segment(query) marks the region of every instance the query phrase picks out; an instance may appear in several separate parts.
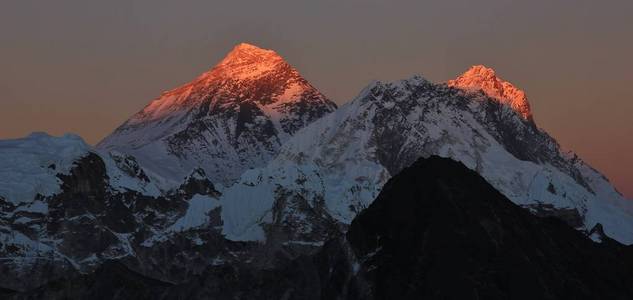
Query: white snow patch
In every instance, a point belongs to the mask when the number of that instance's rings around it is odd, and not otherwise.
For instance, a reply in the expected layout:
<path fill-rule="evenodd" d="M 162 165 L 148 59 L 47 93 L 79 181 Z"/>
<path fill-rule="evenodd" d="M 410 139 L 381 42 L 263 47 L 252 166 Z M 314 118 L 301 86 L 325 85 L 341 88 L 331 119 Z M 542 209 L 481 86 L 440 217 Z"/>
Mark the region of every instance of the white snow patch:
<path fill-rule="evenodd" d="M 68 173 L 76 160 L 88 154 L 90 148 L 79 136 L 68 134 L 61 137 L 54 137 L 44 133 L 34 133 L 24 138 L 8 140 L 0 140 L 0 196 L 11 202 L 16 204 L 33 201 L 37 195 L 50 196 L 60 192 L 60 186 L 61 180 L 55 175 Z"/>
<path fill-rule="evenodd" d="M 188 201 L 189 205 L 185 214 L 166 230 L 169 232 L 180 232 L 185 230 L 202 226 L 209 222 L 209 213 L 214 209 L 220 206 L 220 203 L 217 199 L 207 196 L 196 194 Z"/>

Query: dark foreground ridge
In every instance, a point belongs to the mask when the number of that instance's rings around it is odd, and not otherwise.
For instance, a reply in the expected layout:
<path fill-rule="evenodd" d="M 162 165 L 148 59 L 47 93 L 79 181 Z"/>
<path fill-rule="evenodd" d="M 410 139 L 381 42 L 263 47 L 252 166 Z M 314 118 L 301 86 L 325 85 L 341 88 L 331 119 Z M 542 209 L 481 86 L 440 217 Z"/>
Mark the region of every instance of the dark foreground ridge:
<path fill-rule="evenodd" d="M 284 262 L 274 269 L 260 270 L 243 265 L 226 265 L 209 268 L 204 274 L 185 284 L 172 285 L 141 276 L 118 264 L 107 264 L 91 274 L 53 283 L 17 297 L 32 298 L 150 298 L 277 299 L 561 299 L 633 299 L 633 249 L 609 240 L 602 243 L 595 243 L 560 220 L 553 218 L 538 218 L 512 203 L 477 174 L 458 162 L 438 157 L 419 160 L 389 181 L 373 204 L 357 216 L 345 237 L 331 240 L 316 254 Z"/>
<path fill-rule="evenodd" d="M 476 173 L 460 163 L 447 159 L 433 157 L 426 160 L 419 160 L 390 181 L 374 203 L 353 221 L 347 238 L 362 263 L 360 273 L 370 285 L 373 297 L 384 299 L 413 298 L 492 299 L 624 299 L 633 297 L 632 249 L 615 243 L 597 244 L 556 218 L 538 218 L 517 206 L 496 190 Z"/>

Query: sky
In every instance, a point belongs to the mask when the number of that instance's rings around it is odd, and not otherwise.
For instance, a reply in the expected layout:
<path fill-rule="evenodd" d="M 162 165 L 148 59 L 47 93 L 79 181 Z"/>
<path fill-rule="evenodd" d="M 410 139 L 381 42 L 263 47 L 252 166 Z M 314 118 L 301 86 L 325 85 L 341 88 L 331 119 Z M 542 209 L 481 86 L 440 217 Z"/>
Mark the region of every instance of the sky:
<path fill-rule="evenodd" d="M 0 139 L 24 136 L 33 131 L 44 131 L 57 135 L 68 132 L 77 133 L 93 145 L 162 92 L 189 81 L 215 64 L 237 43 L 244 42 L 275 50 L 299 70 L 302 75 L 331 99 L 340 104 L 347 102 L 372 80 L 392 81 L 419 74 L 432 81 L 443 82 L 455 77 L 472 65 L 481 64 L 494 68 L 498 75 L 526 91 L 538 126 L 553 135 L 565 149 L 573 150 L 608 177 L 628 198 L 633 198 L 633 25 L 633 1 L 570 1 L 511 1 L 507 0 L 417 1 L 336 0 L 306 1 L 219 1 L 113 0 L 109 1 L 75 0 L 40 1 L 28 0 L 4 0 L 0 8 Z"/>

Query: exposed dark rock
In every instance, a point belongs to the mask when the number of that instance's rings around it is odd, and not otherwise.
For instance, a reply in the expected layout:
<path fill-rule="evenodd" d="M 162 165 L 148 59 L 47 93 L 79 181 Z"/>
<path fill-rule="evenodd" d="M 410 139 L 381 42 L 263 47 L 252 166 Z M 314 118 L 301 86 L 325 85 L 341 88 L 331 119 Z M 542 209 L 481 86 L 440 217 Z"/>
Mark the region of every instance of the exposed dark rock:
<path fill-rule="evenodd" d="M 215 188 L 213 184 L 206 176 L 206 174 L 202 168 L 198 168 L 193 171 L 191 175 L 185 178 L 184 182 L 179 188 L 177 192 L 184 198 L 189 199 L 196 194 L 205 195 L 218 198 L 221 194 Z"/>
<path fill-rule="evenodd" d="M 90 153 L 75 163 L 74 166 L 69 175 L 61 174 L 57 176 L 63 181 L 62 190 L 71 197 L 77 195 L 86 196 L 89 200 L 102 199 L 106 188 L 108 178 L 105 165 L 102 159 L 95 153 Z"/>
<path fill-rule="evenodd" d="M 133 156 L 125 154 L 113 152 L 109 152 L 110 156 L 115 162 L 118 168 L 119 168 L 123 171 L 128 175 L 134 178 L 137 178 L 145 182 L 149 182 L 150 180 Z"/>
<path fill-rule="evenodd" d="M 548 191 L 549 192 L 555 195 L 557 194 L 556 190 L 553 184 L 550 182 L 548 185 L 547 189 Z"/>
<path fill-rule="evenodd" d="M 553 206 L 555 205 L 544 203 L 540 203 L 536 204 L 533 204 L 522 206 L 526 208 L 536 215 L 542 217 L 555 217 L 560 219 L 565 222 L 570 226 L 576 228 L 582 228 L 584 225 L 584 219 L 583 215 L 577 209 L 573 208 L 557 208 Z"/>
<path fill-rule="evenodd" d="M 159 230 L 184 213 L 187 207 L 187 202 L 178 198 L 170 199 L 144 196 L 134 192 L 115 192 L 110 189 L 105 163 L 96 153 L 89 153 L 75 162 L 69 173 L 57 175 L 61 182 L 61 193 L 48 197 L 38 196 L 35 200 L 44 202 L 45 210 L 41 212 L 20 211 L 13 213 L 9 224 L 5 224 L 16 238 L 21 234 L 42 244 L 21 246 L 11 245 L 4 247 L 0 246 L 0 255 L 6 259 L 0 260 L 0 287 L 16 290 L 26 290 L 58 278 L 70 276 L 78 271 L 87 272 L 93 271 L 103 260 L 118 259 L 135 254 L 130 252 L 136 243 L 140 243 L 151 234 L 152 230 Z M 2 213 L 15 211 L 15 205 L 5 201 L 0 201 Z M 139 255 L 133 258 L 145 263 L 164 264 Z M 12 222 L 17 218 L 27 219 L 28 222 Z"/>
<path fill-rule="evenodd" d="M 14 210 L 15 209 L 15 205 L 2 197 L 0 197 L 0 211 L 3 212 L 10 212 Z"/>
<path fill-rule="evenodd" d="M 245 101 L 240 103 L 239 102 L 235 133 L 235 138 L 238 139 L 243 132 L 248 132 L 250 136 L 254 137 L 261 142 L 266 142 L 270 139 L 276 137 L 277 132 L 272 122 L 266 118 L 264 113 L 257 104 L 251 101 Z M 259 119 L 266 120 L 261 122 Z"/>

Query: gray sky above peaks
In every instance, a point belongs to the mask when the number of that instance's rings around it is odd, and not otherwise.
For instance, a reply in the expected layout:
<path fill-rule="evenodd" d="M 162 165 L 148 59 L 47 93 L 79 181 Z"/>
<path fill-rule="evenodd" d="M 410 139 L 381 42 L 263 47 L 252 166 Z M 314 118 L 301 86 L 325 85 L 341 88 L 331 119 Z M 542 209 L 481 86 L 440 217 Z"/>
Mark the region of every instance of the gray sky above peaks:
<path fill-rule="evenodd" d="M 53 134 L 78 133 L 91 143 L 97 142 L 163 91 L 187 82 L 214 65 L 237 43 L 246 42 L 277 51 L 314 85 L 339 104 L 349 101 L 371 80 L 397 80 L 417 74 L 438 82 L 454 78 L 475 63 L 493 67 L 498 75 L 526 91 L 538 125 L 558 139 L 564 147 L 574 150 L 608 176 L 628 197 L 633 198 L 633 42 L 633 1 L 504 1 L 500 0 L 466 1 L 332 1 L 215 1 L 115 0 L 109 1 L 59 0 L 55 1 L 7 0 L 0 7 L 0 138 L 20 137 L 32 131 L 46 131 Z"/>

